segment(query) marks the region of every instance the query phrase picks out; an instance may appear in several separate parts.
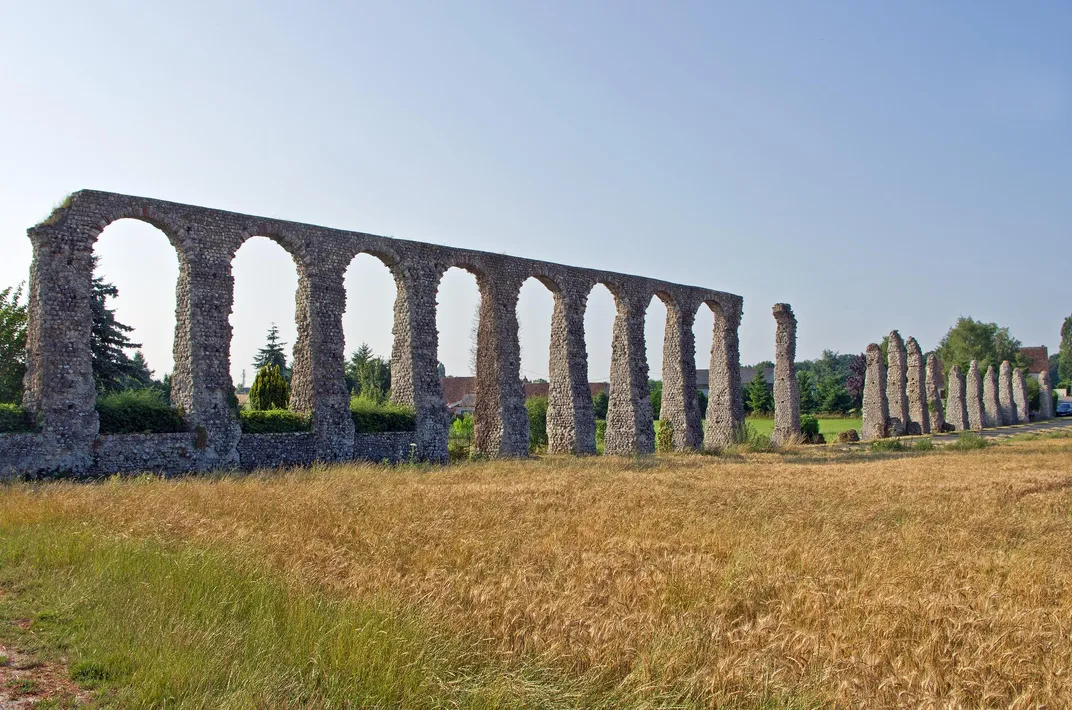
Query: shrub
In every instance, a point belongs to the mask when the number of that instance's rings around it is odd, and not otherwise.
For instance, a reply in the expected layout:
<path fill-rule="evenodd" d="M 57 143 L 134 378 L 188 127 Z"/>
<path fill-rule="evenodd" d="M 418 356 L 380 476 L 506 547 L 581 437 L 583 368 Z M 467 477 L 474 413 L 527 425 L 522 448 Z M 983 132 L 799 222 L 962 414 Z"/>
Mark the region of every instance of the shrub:
<path fill-rule="evenodd" d="M 819 421 L 815 416 L 809 415 L 805 415 L 801 417 L 800 423 L 801 435 L 805 440 L 813 443 L 818 441 L 819 433 Z"/>
<path fill-rule="evenodd" d="M 525 403 L 528 416 L 530 435 L 530 451 L 534 452 L 545 450 L 548 444 L 547 423 L 547 414 L 548 402 L 547 397 L 535 396 L 527 399 Z"/>
<path fill-rule="evenodd" d="M 659 452 L 672 452 L 674 449 L 674 429 L 672 423 L 668 420 L 658 420 L 656 423 L 656 450 Z"/>
<path fill-rule="evenodd" d="M 107 434 L 150 433 L 170 433 L 184 431 L 184 422 L 179 411 L 165 402 L 163 395 L 158 389 L 146 388 L 127 390 L 108 394 L 98 398 L 96 406 L 100 421 L 100 433 Z"/>
<path fill-rule="evenodd" d="M 368 398 L 359 396 L 351 399 L 350 407 L 355 427 L 356 433 L 371 433 L 405 431 L 414 431 L 416 427 L 414 411 L 408 407 L 388 402 L 382 404 Z"/>
<path fill-rule="evenodd" d="M 973 450 L 987 447 L 990 443 L 981 435 L 972 431 L 966 431 L 961 433 L 957 440 L 946 447 L 947 449 L 956 450 Z"/>
<path fill-rule="evenodd" d="M 934 449 L 934 445 L 932 439 L 929 437 L 918 440 L 915 442 L 912 448 L 917 451 L 930 451 Z"/>
<path fill-rule="evenodd" d="M 604 419 L 596 419 L 596 430 L 595 434 L 597 453 L 604 453 L 605 437 L 607 425 L 607 421 Z"/>
<path fill-rule="evenodd" d="M 309 431 L 311 426 L 311 419 L 308 415 L 284 409 L 270 409 L 266 410 L 244 410 L 239 413 L 243 432 L 250 434 L 279 433 L 292 433 Z"/>
<path fill-rule="evenodd" d="M 267 365 L 260 369 L 251 387 L 249 394 L 249 400 L 250 408 L 254 410 L 285 410 L 289 402 L 289 384 L 282 375 L 277 365 Z"/>
<path fill-rule="evenodd" d="M 32 419 L 26 411 L 20 406 L 13 404 L 6 404 L 0 403 L 0 432 L 26 432 L 33 431 L 34 427 Z"/>
<path fill-rule="evenodd" d="M 468 413 L 452 421 L 448 438 L 448 454 L 451 461 L 456 461 L 466 459 L 470 457 L 473 435 L 473 415 Z"/>
<path fill-rule="evenodd" d="M 903 451 L 905 447 L 899 439 L 879 439 L 871 443 L 870 450 L 874 452 L 884 452 Z"/>
<path fill-rule="evenodd" d="M 859 434 L 856 429 L 848 429 L 838 433 L 837 439 L 839 443 L 848 443 L 861 441 L 860 440 Z"/>

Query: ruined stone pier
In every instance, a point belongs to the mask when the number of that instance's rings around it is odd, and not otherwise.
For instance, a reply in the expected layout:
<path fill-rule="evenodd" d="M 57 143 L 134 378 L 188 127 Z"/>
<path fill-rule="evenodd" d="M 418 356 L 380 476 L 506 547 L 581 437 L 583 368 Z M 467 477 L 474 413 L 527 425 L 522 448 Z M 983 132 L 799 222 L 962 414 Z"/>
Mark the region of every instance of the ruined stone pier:
<path fill-rule="evenodd" d="M 389 268 L 396 283 L 391 399 L 415 409 L 417 429 L 396 442 L 426 461 L 446 460 L 448 419 L 437 373 L 436 297 L 442 275 L 455 266 L 475 274 L 481 297 L 477 348 L 475 450 L 493 458 L 528 454 L 528 425 L 519 373 L 520 357 L 516 306 L 522 283 L 535 277 L 555 296 L 549 359 L 548 439 L 552 452 L 586 454 L 595 452 L 595 429 L 584 340 L 584 311 L 591 288 L 604 283 L 616 300 L 606 451 L 625 454 L 652 452 L 654 443 L 644 336 L 644 317 L 651 298 L 658 297 L 667 305 L 663 405 L 679 448 L 717 448 L 730 442 L 743 421 L 740 387 L 738 330 L 743 298 L 729 293 L 636 276 L 404 240 L 106 192 L 76 192 L 44 222 L 28 230 L 33 249 L 29 294 L 27 358 L 24 405 L 39 425 L 36 434 L 0 434 L 0 474 L 56 471 L 90 475 L 125 470 L 185 471 L 340 460 L 381 456 L 378 446 L 354 432 L 344 374 L 344 273 L 357 254 L 372 254 Z M 186 433 L 100 436 L 91 365 L 90 338 L 93 250 L 98 235 L 111 223 L 126 217 L 147 222 L 163 232 L 179 256 L 172 400 L 183 412 Z M 311 415 L 312 431 L 306 434 L 244 435 L 231 402 L 235 388 L 230 376 L 231 311 L 234 298 L 233 259 L 240 245 L 254 236 L 270 237 L 293 256 L 299 276 L 291 408 Z M 696 398 L 693 323 L 703 303 L 713 312 L 714 341 L 710 359 L 710 394 L 705 437 Z"/>
<path fill-rule="evenodd" d="M 799 387 L 795 374 L 796 336 L 797 321 L 789 304 L 779 303 L 773 306 L 773 315 L 776 321 L 774 388 L 775 412 L 775 423 L 771 439 L 776 445 L 796 440 L 800 435 L 800 402 Z"/>

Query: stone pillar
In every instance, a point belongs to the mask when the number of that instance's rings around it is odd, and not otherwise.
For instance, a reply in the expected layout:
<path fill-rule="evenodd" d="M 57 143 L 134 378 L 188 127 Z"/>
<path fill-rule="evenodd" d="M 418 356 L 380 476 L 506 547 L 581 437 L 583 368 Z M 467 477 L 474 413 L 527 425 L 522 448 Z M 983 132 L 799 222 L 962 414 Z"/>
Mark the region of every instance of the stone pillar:
<path fill-rule="evenodd" d="M 924 361 L 920 347 L 914 337 L 910 337 L 906 342 L 907 368 L 907 395 L 909 411 L 907 434 L 917 435 L 930 433 L 930 423 L 926 405 L 927 401 Z"/>
<path fill-rule="evenodd" d="M 799 388 L 795 375 L 796 333 L 797 322 L 789 304 L 779 303 L 773 306 L 773 314 L 776 321 L 774 385 L 775 413 L 775 424 L 771 438 L 773 443 L 780 444 L 800 437 L 800 399 Z"/>
<path fill-rule="evenodd" d="M 437 369 L 438 361 L 438 334 L 436 318 L 436 297 L 444 269 L 436 264 L 416 262 L 396 265 L 392 268 L 398 288 L 394 308 L 393 344 L 391 366 L 391 399 L 395 403 L 411 407 L 415 410 L 416 425 L 417 455 L 421 460 L 445 463 L 448 459 L 447 443 L 450 419 L 444 403 L 442 389 Z"/>
<path fill-rule="evenodd" d="M 965 392 L 966 386 L 965 379 L 958 366 L 954 364 L 950 369 L 948 385 L 948 392 L 947 423 L 956 431 L 965 431 L 969 429 L 968 409 L 966 405 Z M 978 377 L 977 369 L 974 374 Z"/>
<path fill-rule="evenodd" d="M 660 420 L 672 424 L 674 448 L 678 450 L 695 450 L 701 447 L 703 437 L 696 382 L 695 343 L 693 330 L 696 308 L 691 304 L 681 304 L 671 302 L 667 304 L 667 316 L 664 338 L 662 379 L 663 383 Z"/>
<path fill-rule="evenodd" d="M 233 406 L 234 387 L 230 374 L 230 351 L 232 329 L 229 318 L 233 305 L 234 280 L 232 271 L 233 245 L 226 240 L 191 230 L 192 247 L 179 254 L 179 275 L 176 288 L 176 327 L 173 350 L 174 360 L 171 397 L 173 403 L 184 410 L 187 423 L 193 431 L 204 432 L 204 449 L 199 452 L 203 468 L 233 467 L 239 464 L 237 446 L 242 432 Z"/>
<path fill-rule="evenodd" d="M 999 402 L 997 373 L 994 369 L 993 365 L 989 365 L 983 380 L 983 405 L 984 427 L 988 428 L 997 427 L 1002 425 L 1002 420 Z"/>
<path fill-rule="evenodd" d="M 966 413 L 969 429 L 978 431 L 984 428 L 986 420 L 983 402 L 983 383 L 977 360 L 971 360 L 968 372 L 966 377 L 965 398 Z"/>
<path fill-rule="evenodd" d="M 714 328 L 709 367 L 709 398 L 704 439 L 704 450 L 717 451 L 735 442 L 744 424 L 744 409 L 741 391 L 740 372 L 739 339 L 738 331 L 742 314 L 740 309 L 724 308 L 715 302 L 711 306 L 714 316 Z"/>
<path fill-rule="evenodd" d="M 945 418 L 943 412 L 941 392 L 943 388 L 943 376 L 936 356 L 932 353 L 926 356 L 926 400 L 930 431 L 934 433 L 941 433 L 945 428 Z"/>
<path fill-rule="evenodd" d="M 35 417 L 42 430 L 43 450 L 49 453 L 40 460 L 40 470 L 69 470 L 76 474 L 86 472 L 92 464 L 92 447 L 99 430 L 99 420 L 95 407 L 96 393 L 92 370 L 91 344 L 92 250 L 98 228 L 62 218 L 57 224 L 32 228 L 28 232 L 34 250 L 30 276 L 27 333 L 27 372 L 25 376 L 23 404 Z"/>
<path fill-rule="evenodd" d="M 644 333 L 644 316 L 652 295 L 641 292 L 633 293 L 622 287 L 615 296 L 616 312 L 613 331 L 610 376 L 610 393 L 604 451 L 608 454 L 646 454 L 654 452 L 654 427 L 648 382 L 648 369 Z"/>
<path fill-rule="evenodd" d="M 554 293 L 555 304 L 551 323 L 547 425 L 549 453 L 596 454 L 595 421 L 591 392 L 588 381 L 588 367 L 584 328 L 584 316 L 588 293 L 586 287 L 572 287 L 567 285 Z"/>
<path fill-rule="evenodd" d="M 1009 360 L 1001 362 L 998 381 L 998 393 L 999 413 L 1001 425 L 1012 425 L 1018 423 L 1017 413 L 1013 397 L 1012 368 Z"/>
<path fill-rule="evenodd" d="M 1024 373 L 1021 368 L 1015 368 L 1012 375 L 1013 402 L 1017 419 L 1021 423 L 1026 423 L 1030 422 L 1030 415 L 1028 403 L 1026 382 Z"/>
<path fill-rule="evenodd" d="M 880 347 L 873 343 L 867 346 L 865 355 L 867 364 L 863 397 L 863 418 L 861 438 L 865 440 L 884 438 L 887 434 L 889 419 L 887 396 L 886 368 L 884 364 Z"/>
<path fill-rule="evenodd" d="M 1052 394 L 1052 385 L 1048 370 L 1043 370 L 1039 376 L 1040 399 L 1039 416 L 1039 420 L 1046 420 L 1054 417 Z"/>
<path fill-rule="evenodd" d="M 292 372 L 290 408 L 295 411 L 311 414 L 317 460 L 326 461 L 352 460 L 354 449 L 354 429 L 344 371 L 344 340 L 342 320 L 346 299 L 343 277 L 346 264 L 332 260 L 329 254 L 318 254 L 313 261 L 316 267 L 300 267 L 296 306 L 298 336 L 295 345 Z"/>
<path fill-rule="evenodd" d="M 887 396 L 889 411 L 889 419 L 888 436 L 900 436 L 906 433 L 909 420 L 909 409 L 906 394 L 907 366 L 905 345 L 897 329 L 889 333 L 887 352 L 888 365 L 887 380 Z"/>
<path fill-rule="evenodd" d="M 489 271 L 477 276 L 481 299 L 477 342 L 476 401 L 474 411 L 474 449 L 477 454 L 493 458 L 510 457 L 527 457 L 529 453 L 529 426 L 523 387 L 520 378 L 520 349 L 516 308 L 523 280 L 504 271 L 495 272 Z"/>

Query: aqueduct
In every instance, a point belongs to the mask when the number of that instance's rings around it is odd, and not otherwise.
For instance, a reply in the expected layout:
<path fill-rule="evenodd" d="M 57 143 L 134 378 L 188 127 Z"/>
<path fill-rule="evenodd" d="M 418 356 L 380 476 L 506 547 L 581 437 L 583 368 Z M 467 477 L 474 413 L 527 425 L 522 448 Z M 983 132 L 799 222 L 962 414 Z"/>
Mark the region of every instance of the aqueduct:
<path fill-rule="evenodd" d="M 86 190 L 72 194 L 48 219 L 27 231 L 32 243 L 24 407 L 36 418 L 39 430 L 32 434 L 0 434 L 0 474 L 57 471 L 87 474 L 132 470 L 176 471 L 386 457 L 376 441 L 355 434 L 345 381 L 342 318 L 345 307 L 344 272 L 356 254 L 370 253 L 389 267 L 396 284 L 392 355 L 392 399 L 416 410 L 416 429 L 401 442 L 423 460 L 445 461 L 449 425 L 437 372 L 436 298 L 440 280 L 448 268 L 461 267 L 475 275 L 481 296 L 477 345 L 475 451 L 492 458 L 528 455 L 528 425 L 521 377 L 516 305 L 523 281 L 534 276 L 553 292 L 548 419 L 549 450 L 553 453 L 595 454 L 595 417 L 589 388 L 583 317 L 589 292 L 604 283 L 616 300 L 605 451 L 614 454 L 648 453 L 655 448 L 644 337 L 644 313 L 653 296 L 662 299 L 667 311 L 664 345 L 662 418 L 672 422 L 678 448 L 718 448 L 729 442 L 743 419 L 740 391 L 738 331 L 744 300 L 733 294 L 641 277 L 264 218 L 134 196 Z M 163 231 L 179 256 L 172 400 L 183 411 L 188 433 L 100 436 L 92 373 L 90 339 L 93 246 L 102 229 L 124 217 L 142 220 Z M 272 238 L 294 256 L 299 275 L 291 408 L 311 414 L 312 430 L 309 434 L 243 435 L 232 405 L 229 354 L 234 286 L 231 263 L 239 247 L 254 235 Z M 702 431 L 696 392 L 693 323 L 703 303 L 714 313 L 707 429 Z"/>

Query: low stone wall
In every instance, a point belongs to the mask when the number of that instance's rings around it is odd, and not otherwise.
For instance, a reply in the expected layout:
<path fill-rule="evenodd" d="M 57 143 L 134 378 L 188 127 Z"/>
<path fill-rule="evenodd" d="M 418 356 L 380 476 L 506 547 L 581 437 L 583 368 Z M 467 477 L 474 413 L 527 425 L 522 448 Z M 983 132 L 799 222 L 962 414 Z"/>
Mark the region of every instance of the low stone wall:
<path fill-rule="evenodd" d="M 315 435 L 311 432 L 296 433 L 243 434 L 238 444 L 238 452 L 242 468 L 250 470 L 258 468 L 271 468 L 283 466 L 310 465 L 316 460 L 316 444 Z"/>
<path fill-rule="evenodd" d="M 25 472 L 34 470 L 41 456 L 42 435 L 34 433 L 0 433 L 0 480 L 12 478 Z"/>
<path fill-rule="evenodd" d="M 385 433 L 363 434 L 355 434 L 353 458 L 359 460 L 366 460 L 379 463 L 380 462 L 396 463 L 408 461 L 413 456 L 412 449 L 417 443 L 417 432 L 387 432 Z"/>
<path fill-rule="evenodd" d="M 92 473 L 96 475 L 108 475 L 116 473 L 143 472 L 174 474 L 190 472 L 201 468 L 197 446 L 197 434 L 188 432 L 163 434 L 120 434 L 99 436 L 94 443 L 94 464 Z"/>

